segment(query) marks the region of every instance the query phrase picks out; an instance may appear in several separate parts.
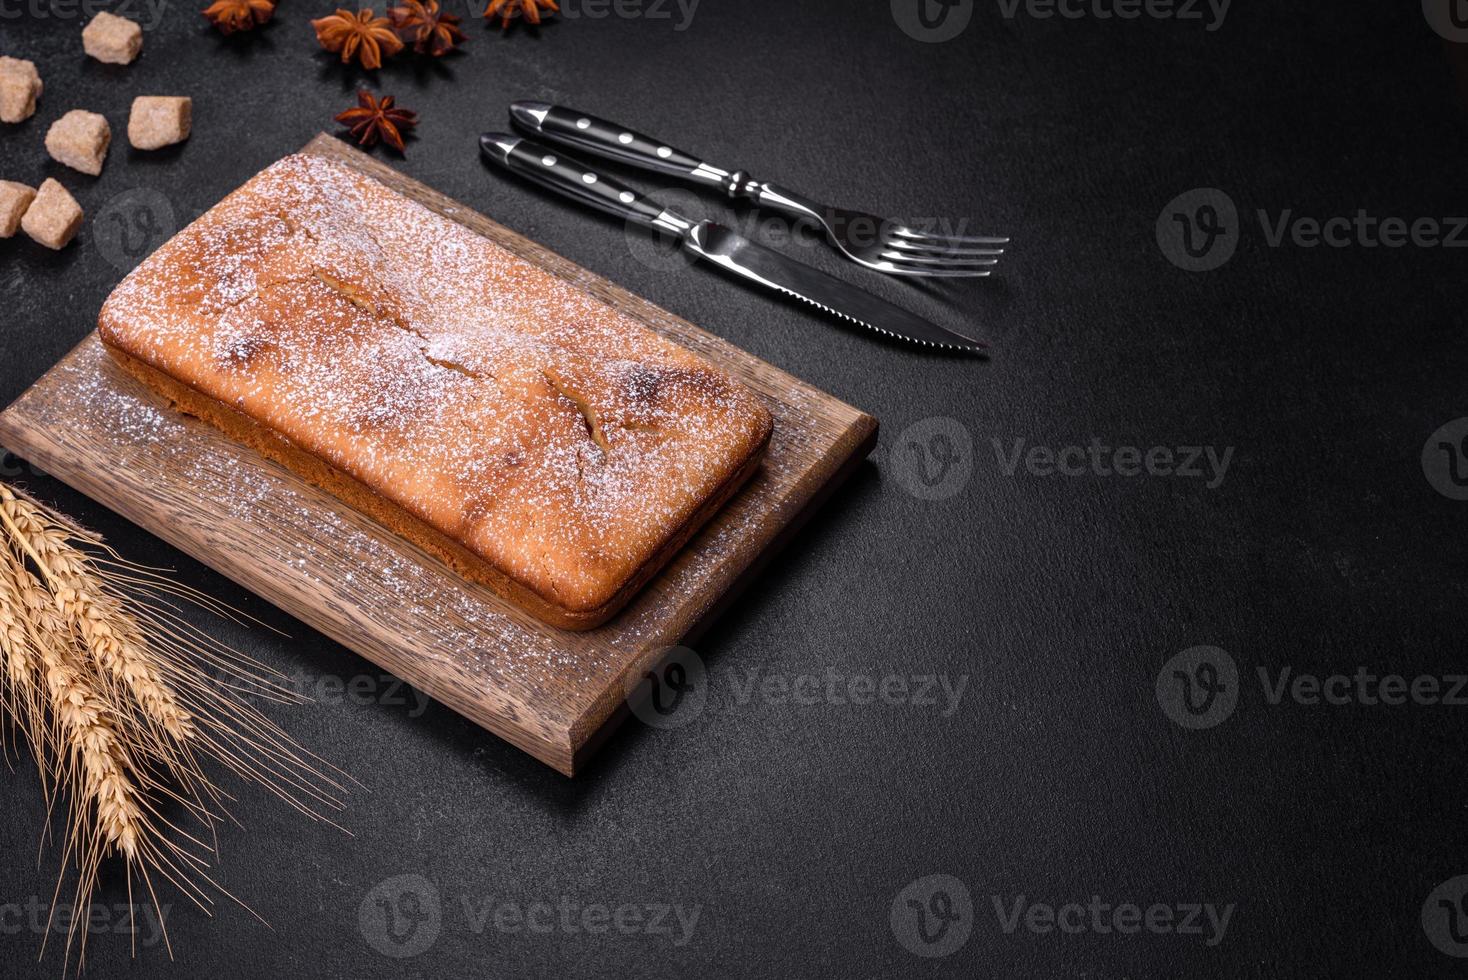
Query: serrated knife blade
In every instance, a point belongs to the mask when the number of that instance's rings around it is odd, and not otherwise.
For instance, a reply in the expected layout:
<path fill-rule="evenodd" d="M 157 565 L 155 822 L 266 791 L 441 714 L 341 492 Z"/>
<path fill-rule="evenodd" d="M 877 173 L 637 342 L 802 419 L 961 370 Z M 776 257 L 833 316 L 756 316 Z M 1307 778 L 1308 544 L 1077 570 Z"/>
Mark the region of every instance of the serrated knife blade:
<path fill-rule="evenodd" d="M 611 214 L 626 221 L 676 237 L 685 251 L 745 280 L 779 292 L 887 336 L 935 348 L 981 353 L 987 350 L 986 343 L 939 326 L 844 281 L 757 244 L 727 228 L 710 221 L 697 222 L 659 204 L 637 190 L 559 151 L 511 134 L 488 131 L 480 135 L 480 150 L 488 160 L 577 202 Z"/>
<path fill-rule="evenodd" d="M 980 353 L 986 352 L 988 344 L 932 323 L 912 313 L 822 271 L 798 262 L 753 242 L 728 228 L 708 220 L 693 226 L 684 236 L 682 244 L 686 251 L 740 277 L 802 300 L 827 312 L 886 335 L 922 345 Z"/>

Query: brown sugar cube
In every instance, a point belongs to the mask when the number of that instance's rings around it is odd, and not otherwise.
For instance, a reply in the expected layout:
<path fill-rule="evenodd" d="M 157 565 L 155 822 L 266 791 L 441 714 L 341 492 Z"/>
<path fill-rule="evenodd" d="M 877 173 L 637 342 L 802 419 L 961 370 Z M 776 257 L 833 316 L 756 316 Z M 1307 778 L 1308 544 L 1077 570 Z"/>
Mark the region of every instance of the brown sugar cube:
<path fill-rule="evenodd" d="M 43 84 L 33 62 L 0 55 L 0 121 L 7 123 L 19 123 L 34 114 L 37 101 L 42 93 Z"/>
<path fill-rule="evenodd" d="M 22 217 L 36 195 L 36 191 L 28 186 L 17 182 L 0 180 L 0 238 L 12 238 L 20 226 Z"/>
<path fill-rule="evenodd" d="M 124 65 L 132 62 L 139 54 L 143 41 L 142 29 L 140 25 L 126 18 L 102 10 L 84 28 L 82 34 L 84 50 L 90 56 L 105 63 Z"/>
<path fill-rule="evenodd" d="M 46 149 L 54 159 L 81 172 L 94 176 L 100 175 L 111 138 L 110 127 L 102 115 L 82 110 L 72 110 L 53 123 L 45 138 Z"/>
<path fill-rule="evenodd" d="M 75 200 L 59 182 L 48 178 L 41 186 L 22 218 L 21 225 L 28 236 L 46 247 L 59 250 L 73 239 L 83 220 L 83 212 Z"/>
<path fill-rule="evenodd" d="M 191 101 L 189 97 L 141 96 L 134 99 L 130 113 L 127 131 L 129 140 L 134 149 L 151 150 L 178 143 L 188 138 L 191 130 Z"/>

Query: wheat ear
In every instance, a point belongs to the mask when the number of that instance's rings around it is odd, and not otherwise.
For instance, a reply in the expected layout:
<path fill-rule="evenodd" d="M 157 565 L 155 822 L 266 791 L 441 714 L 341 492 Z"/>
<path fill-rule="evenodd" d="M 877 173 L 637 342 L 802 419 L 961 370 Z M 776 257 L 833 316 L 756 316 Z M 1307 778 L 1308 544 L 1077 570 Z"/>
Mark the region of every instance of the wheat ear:
<path fill-rule="evenodd" d="M 88 556 L 70 543 L 66 530 L 55 525 L 38 505 L 0 485 L 0 510 L 44 576 L 62 613 L 76 628 L 99 665 L 132 694 L 148 720 L 177 742 L 185 742 L 195 734 L 192 720 L 163 679 L 161 671 L 143 644 L 137 642 L 139 631 L 136 621 L 123 609 L 94 568 Z"/>
<path fill-rule="evenodd" d="M 198 756 L 212 757 L 240 776 L 256 782 L 308 816 L 329 823 L 319 809 L 341 809 L 342 773 L 311 755 L 239 695 L 245 693 L 287 703 L 304 701 L 251 659 L 207 636 L 181 616 L 173 600 L 187 600 L 226 617 L 233 611 L 204 594 L 119 557 L 101 538 L 19 491 L 0 485 L 0 707 L 29 741 L 49 807 L 65 795 L 68 827 L 62 872 L 73 859 L 78 870 L 76 906 L 90 899 L 102 861 L 112 853 L 124 857 L 129 893 L 136 872 L 163 919 L 152 876 L 157 873 L 205 911 L 213 904 L 205 885 L 238 902 L 208 876 L 204 859 L 178 843 L 180 839 L 206 853 L 216 849 L 171 822 L 160 807 L 179 803 L 211 832 L 226 797 L 204 774 Z M 66 944 L 68 961 L 81 921 L 74 915 Z M 85 958 L 86 931 L 82 928 L 77 962 Z"/>

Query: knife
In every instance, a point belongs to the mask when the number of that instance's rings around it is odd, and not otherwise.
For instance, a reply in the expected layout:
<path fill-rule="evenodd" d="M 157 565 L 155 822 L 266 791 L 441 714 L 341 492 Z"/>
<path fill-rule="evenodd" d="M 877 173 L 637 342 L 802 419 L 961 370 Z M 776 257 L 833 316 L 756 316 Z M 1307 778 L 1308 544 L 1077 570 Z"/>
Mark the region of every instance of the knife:
<path fill-rule="evenodd" d="M 696 222 L 657 204 L 630 187 L 596 171 L 564 153 L 511 134 L 493 132 L 480 135 L 480 150 L 493 162 L 536 183 L 612 215 L 677 238 L 683 250 L 738 277 L 795 298 L 885 335 L 927 346 L 983 353 L 988 344 L 932 323 L 848 283 L 757 244 L 727 228 L 710 221 Z"/>

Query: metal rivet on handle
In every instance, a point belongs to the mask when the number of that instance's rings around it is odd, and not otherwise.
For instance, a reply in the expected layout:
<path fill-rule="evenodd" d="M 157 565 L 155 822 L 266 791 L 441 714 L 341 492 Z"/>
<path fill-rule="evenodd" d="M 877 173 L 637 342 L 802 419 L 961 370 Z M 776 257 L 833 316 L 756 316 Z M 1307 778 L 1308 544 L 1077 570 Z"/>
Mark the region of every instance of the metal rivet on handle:
<path fill-rule="evenodd" d="M 541 161 L 544 166 L 551 167 L 557 163 L 557 158 L 553 155 L 547 155 L 543 156 Z"/>
<path fill-rule="evenodd" d="M 622 191 L 619 197 L 623 204 L 632 204 L 635 199 L 635 195 L 629 191 Z"/>
<path fill-rule="evenodd" d="M 628 144 L 632 143 L 634 138 L 632 134 L 627 132 L 624 132 L 617 137 L 622 144 Z"/>
<path fill-rule="evenodd" d="M 666 146 L 662 146 L 657 148 L 656 152 L 659 157 L 665 159 L 671 157 L 673 152 L 671 148 Z"/>
<path fill-rule="evenodd" d="M 593 173 L 588 172 L 582 174 L 582 180 L 588 184 L 595 184 L 597 181 L 597 175 Z"/>
<path fill-rule="evenodd" d="M 590 127 L 591 123 L 589 118 L 583 117 L 577 120 L 575 125 L 576 125 L 578 129 L 586 129 Z"/>

